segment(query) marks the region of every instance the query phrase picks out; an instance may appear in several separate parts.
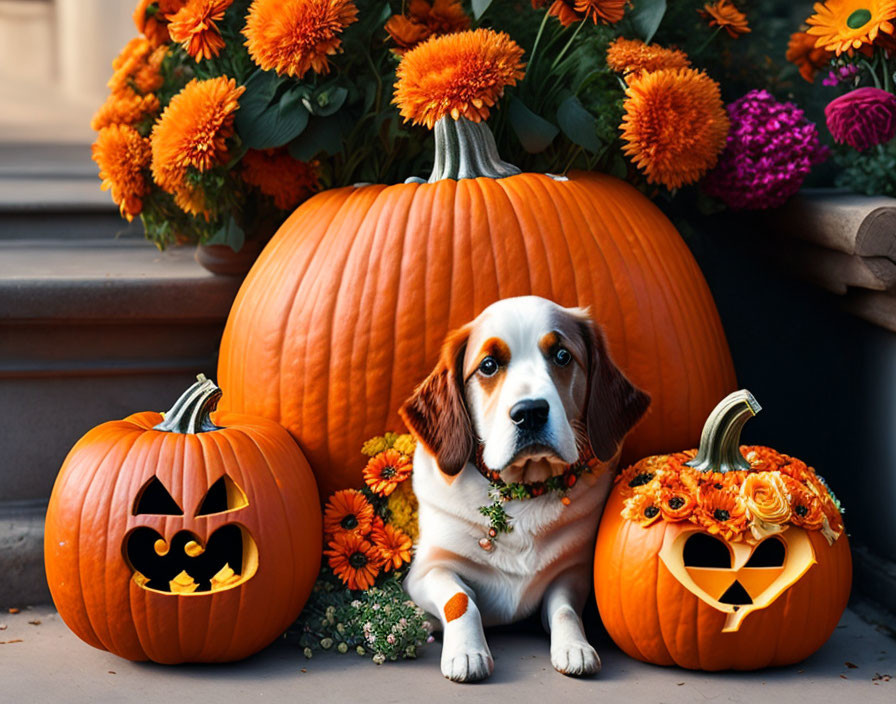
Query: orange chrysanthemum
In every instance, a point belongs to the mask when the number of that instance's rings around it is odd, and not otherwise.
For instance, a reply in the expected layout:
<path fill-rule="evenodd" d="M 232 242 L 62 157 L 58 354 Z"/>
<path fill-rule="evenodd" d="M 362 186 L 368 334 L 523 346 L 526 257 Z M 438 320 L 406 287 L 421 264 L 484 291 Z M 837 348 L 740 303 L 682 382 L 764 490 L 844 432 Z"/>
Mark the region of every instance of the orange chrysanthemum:
<path fill-rule="evenodd" d="M 320 188 L 316 171 L 312 165 L 292 158 L 285 149 L 269 150 L 249 150 L 241 161 L 242 169 L 241 174 L 244 181 L 259 188 L 262 193 L 272 197 L 277 208 L 284 210 L 292 209 Z"/>
<path fill-rule="evenodd" d="M 610 43 L 606 53 L 607 66 L 615 72 L 633 76 L 637 76 L 643 71 L 654 71 L 662 69 L 689 68 L 691 64 L 687 55 L 683 51 L 665 48 L 653 44 L 649 45 L 638 39 L 628 39 L 620 37 Z"/>
<path fill-rule="evenodd" d="M 113 124 L 119 124 L 134 126 L 157 113 L 160 107 L 159 100 L 154 94 L 140 95 L 132 91 L 111 94 L 94 115 L 91 121 L 91 128 L 96 131 Z"/>
<path fill-rule="evenodd" d="M 238 99 L 245 90 L 245 86 L 237 86 L 235 80 L 220 76 L 206 80 L 192 79 L 171 101 L 152 130 L 152 172 L 155 182 L 166 191 L 176 195 L 180 194 L 179 205 L 184 204 L 190 208 L 187 212 L 197 214 L 204 211 L 194 191 L 189 188 L 185 178 L 189 168 L 204 172 L 224 162 L 228 155 L 226 140 L 232 136 L 234 115 L 239 106 Z"/>
<path fill-rule="evenodd" d="M 324 531 L 329 534 L 353 533 L 362 536 L 369 533 L 374 519 L 374 508 L 362 493 L 354 489 L 335 491 L 326 504 L 324 515 Z"/>
<path fill-rule="evenodd" d="M 713 3 L 708 3 L 697 12 L 707 21 L 710 27 L 716 26 L 725 30 L 731 38 L 737 38 L 741 35 L 751 32 L 745 14 L 737 9 L 730 0 L 719 0 Z"/>
<path fill-rule="evenodd" d="M 173 41 L 182 44 L 187 53 L 197 61 L 212 58 L 218 55 L 225 44 L 216 23 L 222 20 L 228 7 L 232 4 L 233 0 L 190 0 L 187 4 L 169 18 L 168 32 Z"/>
<path fill-rule="evenodd" d="M 604 24 L 615 24 L 623 18 L 626 7 L 630 4 L 629 0 L 554 0 L 547 13 L 556 17 L 565 28 L 576 22 L 591 19 L 596 25 L 599 21 Z M 546 0 L 532 0 L 533 9 L 538 9 L 546 5 Z"/>
<path fill-rule="evenodd" d="M 149 166 L 151 155 L 149 140 L 143 137 L 132 127 L 125 125 L 111 125 L 101 129 L 92 148 L 92 158 L 98 164 L 102 190 L 110 190 L 114 202 L 119 205 L 121 213 L 129 222 L 142 211 L 144 196 L 150 192 L 150 186 L 145 175 L 145 170 Z"/>
<path fill-rule="evenodd" d="M 383 563 L 383 567 L 386 572 L 399 568 L 404 564 L 409 563 L 411 559 L 412 539 L 399 529 L 386 523 L 381 527 L 375 528 L 370 535 L 374 546 L 379 550 Z"/>
<path fill-rule="evenodd" d="M 818 497 L 801 482 L 787 475 L 783 475 L 782 479 L 788 491 L 791 510 L 790 522 L 809 530 L 817 530 L 822 527 L 825 515 L 822 509 L 822 505 Z"/>
<path fill-rule="evenodd" d="M 797 66 L 802 77 L 808 82 L 813 83 L 817 72 L 828 64 L 834 54 L 823 48 L 816 47 L 816 38 L 806 32 L 794 32 L 790 38 L 785 58 Z"/>
<path fill-rule="evenodd" d="M 470 19 L 464 10 L 459 0 L 435 0 L 431 3 L 426 0 L 410 0 L 407 15 L 393 15 L 386 23 L 384 27 L 396 45 L 395 52 L 400 55 L 432 36 L 439 36 L 465 30 L 470 27 Z"/>
<path fill-rule="evenodd" d="M 479 29 L 432 38 L 405 54 L 396 72 L 397 77 L 394 100 L 405 120 L 432 128 L 440 118 L 450 115 L 454 120 L 464 117 L 475 122 L 488 118 L 490 108 L 503 94 L 505 86 L 513 85 L 523 77 L 522 49 L 506 34 L 487 29 Z"/>
<path fill-rule="evenodd" d="M 650 525 L 661 517 L 661 510 L 653 496 L 647 492 L 642 493 L 635 493 L 630 499 L 625 502 L 625 506 L 622 512 L 623 518 L 636 522 L 645 527 Z"/>
<path fill-rule="evenodd" d="M 335 575 L 341 579 L 350 590 L 365 590 L 371 587 L 379 574 L 383 559 L 378 548 L 363 537 L 354 533 L 341 533 L 334 535 L 329 544 L 329 550 L 324 550 L 324 555 L 328 556 L 328 563 Z"/>
<path fill-rule="evenodd" d="M 413 469 L 410 458 L 393 449 L 388 449 L 371 458 L 368 462 L 363 472 L 364 480 L 373 492 L 381 496 L 389 496 L 399 484 L 409 478 Z"/>
<path fill-rule="evenodd" d="M 649 182 L 662 184 L 671 189 L 696 182 L 706 171 L 713 167 L 725 145 L 729 126 L 729 121 L 722 102 L 718 84 L 702 72 L 694 69 L 665 69 L 643 74 L 629 84 L 624 105 L 625 113 L 621 124 L 622 138 L 626 143 L 623 150 L 645 174 Z"/>
<path fill-rule="evenodd" d="M 288 75 L 301 78 L 310 70 L 325 75 L 329 70 L 328 56 L 337 53 L 341 45 L 340 35 L 343 29 L 357 20 L 357 9 L 352 0 L 254 0 L 249 10 L 244 34 L 247 38 L 246 45 L 253 60 L 264 70 L 274 70 L 280 75 Z"/>
<path fill-rule="evenodd" d="M 838 56 L 845 52 L 851 55 L 855 49 L 874 43 L 880 33 L 893 35 L 896 15 L 896 0 L 828 0 L 823 3 L 816 3 L 813 8 L 815 13 L 805 21 L 809 26 L 807 33 L 816 37 L 816 47 L 835 52 Z"/>
<path fill-rule="evenodd" d="M 727 489 L 716 489 L 712 485 L 701 489 L 693 515 L 695 522 L 712 534 L 720 535 L 730 541 L 744 531 L 747 526 L 748 520 L 745 504 L 738 494 Z"/>
<path fill-rule="evenodd" d="M 148 40 L 142 37 L 131 39 L 113 62 L 113 74 L 107 83 L 111 91 L 115 93 L 131 90 L 144 94 L 156 91 L 161 87 L 163 80 L 160 69 L 167 52 L 167 46 L 162 46 L 154 48 Z"/>
<path fill-rule="evenodd" d="M 168 15 L 174 14 L 185 4 L 186 0 L 139 0 L 133 15 L 133 20 L 138 31 L 148 39 L 154 48 L 170 41 L 168 30 Z"/>

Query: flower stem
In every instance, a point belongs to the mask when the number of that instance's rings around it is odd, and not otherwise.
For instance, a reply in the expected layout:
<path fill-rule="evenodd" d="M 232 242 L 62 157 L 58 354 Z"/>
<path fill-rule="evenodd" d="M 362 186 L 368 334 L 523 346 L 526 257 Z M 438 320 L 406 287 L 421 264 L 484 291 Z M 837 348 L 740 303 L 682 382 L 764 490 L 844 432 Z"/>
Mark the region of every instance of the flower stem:
<path fill-rule="evenodd" d="M 718 34 L 722 27 L 718 26 L 711 34 L 707 39 L 696 51 L 692 52 L 692 56 L 701 54 L 709 45 L 715 38 Z"/>
<path fill-rule="evenodd" d="M 529 60 L 527 68 L 527 73 L 532 71 L 532 69 L 535 64 L 535 59 L 537 55 L 537 51 L 546 25 L 549 17 L 549 13 L 545 12 L 529 56 Z"/>
<path fill-rule="evenodd" d="M 571 46 L 584 25 L 586 21 L 582 19 L 566 44 L 555 58 L 551 66 L 551 73 L 553 71 Z"/>

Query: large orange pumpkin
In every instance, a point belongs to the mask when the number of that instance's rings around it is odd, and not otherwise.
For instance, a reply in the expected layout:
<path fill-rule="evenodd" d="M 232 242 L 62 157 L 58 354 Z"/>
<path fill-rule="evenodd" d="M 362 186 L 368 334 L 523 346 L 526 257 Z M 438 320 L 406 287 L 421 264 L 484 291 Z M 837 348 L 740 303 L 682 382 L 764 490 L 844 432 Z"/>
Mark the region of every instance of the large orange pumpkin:
<path fill-rule="evenodd" d="M 297 618 L 318 574 L 322 545 L 321 515 L 316 486 L 310 468 L 289 434 L 270 420 L 229 413 L 217 413 L 212 424 L 209 414 L 221 393 L 213 383 L 201 377 L 164 417 L 149 411 L 91 429 L 71 450 L 57 478 L 46 516 L 45 568 L 54 603 L 66 624 L 85 642 L 131 660 L 150 659 L 162 663 L 230 661 L 247 657 L 273 641 Z"/>
<path fill-rule="evenodd" d="M 709 418 L 699 450 L 646 458 L 621 473 L 605 507 L 597 541 L 594 568 L 595 591 L 602 622 L 615 643 L 630 656 L 650 663 L 706 670 L 749 669 L 790 664 L 805 659 L 823 645 L 834 630 L 846 606 L 851 586 L 851 555 L 837 505 L 824 482 L 801 461 L 765 447 L 739 447 L 740 427 L 759 408 L 752 396 L 742 390 L 727 397 Z"/>
<path fill-rule="evenodd" d="M 236 298 L 223 336 L 218 373 L 225 395 L 222 407 L 275 419 L 294 435 L 315 471 L 322 496 L 361 480 L 355 456 L 364 439 L 400 425 L 397 409 L 435 364 L 443 336 L 500 298 L 532 294 L 547 297 L 565 306 L 590 306 L 595 319 L 604 327 L 613 357 L 636 385 L 652 394 L 651 412 L 627 440 L 628 458 L 693 444 L 714 401 L 734 388 L 735 380 L 727 343 L 710 292 L 694 259 L 671 223 L 656 206 L 628 183 L 597 173 L 571 173 L 568 178 L 523 172 L 497 159 L 493 138 L 485 124 L 445 116 L 436 125 L 436 168 L 429 182 L 349 187 L 320 193 L 302 205 L 285 223 L 257 260 Z"/>

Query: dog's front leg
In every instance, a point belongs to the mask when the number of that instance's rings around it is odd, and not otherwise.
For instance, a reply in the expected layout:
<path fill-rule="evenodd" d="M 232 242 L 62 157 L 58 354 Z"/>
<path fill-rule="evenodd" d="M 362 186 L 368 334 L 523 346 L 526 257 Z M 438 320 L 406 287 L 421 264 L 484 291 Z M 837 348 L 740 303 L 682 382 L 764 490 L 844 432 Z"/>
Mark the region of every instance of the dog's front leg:
<path fill-rule="evenodd" d="M 587 642 L 581 618 L 581 614 L 590 586 L 588 565 L 581 565 L 570 569 L 558 576 L 546 589 L 542 607 L 542 617 L 545 628 L 549 630 L 551 641 L 550 649 L 552 666 L 563 674 L 577 676 L 593 674 L 599 671 L 602 665 L 595 649 Z"/>
<path fill-rule="evenodd" d="M 404 585 L 412 599 L 425 610 L 440 617 L 443 628 L 443 645 L 441 657 L 441 671 L 446 678 L 458 682 L 471 682 L 484 679 L 490 675 L 495 667 L 485 638 L 480 613 L 474 601 L 472 590 L 453 572 L 443 567 L 435 567 L 421 575 L 413 570 Z"/>

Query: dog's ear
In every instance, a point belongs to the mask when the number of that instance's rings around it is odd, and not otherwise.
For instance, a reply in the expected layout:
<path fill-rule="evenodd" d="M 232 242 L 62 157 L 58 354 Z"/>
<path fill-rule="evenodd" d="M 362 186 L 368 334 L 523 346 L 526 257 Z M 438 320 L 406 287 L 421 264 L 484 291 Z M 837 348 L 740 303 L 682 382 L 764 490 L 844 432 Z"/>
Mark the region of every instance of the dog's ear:
<path fill-rule="evenodd" d="M 448 334 L 442 349 L 440 359 L 435 369 L 415 390 L 412 395 L 399 410 L 400 415 L 409 429 L 436 459 L 440 470 L 449 477 L 453 477 L 459 473 L 473 455 L 474 441 L 471 421 L 464 401 L 462 364 L 470 329 L 468 325 Z"/>
<path fill-rule="evenodd" d="M 610 358 L 603 335 L 585 312 L 579 319 L 579 327 L 588 351 L 588 384 L 586 408 L 586 428 L 593 453 L 600 460 L 606 462 L 615 457 L 621 443 L 627 434 L 646 412 L 651 400 L 648 394 L 634 386 Z"/>

